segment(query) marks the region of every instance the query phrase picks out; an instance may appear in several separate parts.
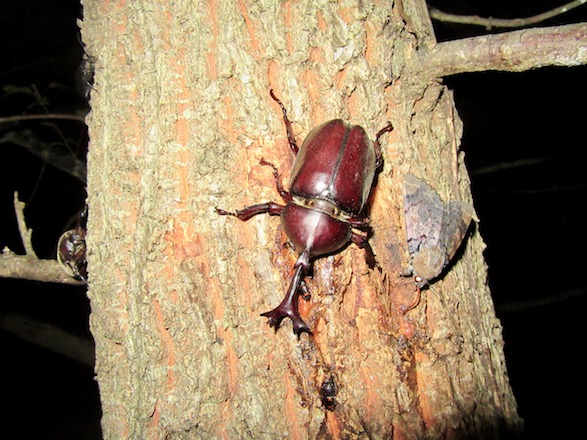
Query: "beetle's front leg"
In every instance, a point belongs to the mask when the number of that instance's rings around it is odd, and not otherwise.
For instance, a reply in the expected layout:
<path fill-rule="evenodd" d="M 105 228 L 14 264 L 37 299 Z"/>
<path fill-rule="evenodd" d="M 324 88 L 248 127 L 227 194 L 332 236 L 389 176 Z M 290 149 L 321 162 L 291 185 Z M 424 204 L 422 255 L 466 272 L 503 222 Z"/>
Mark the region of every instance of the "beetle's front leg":
<path fill-rule="evenodd" d="M 268 213 L 270 215 L 280 215 L 285 206 L 272 202 L 268 202 L 261 204 L 253 205 L 234 212 L 221 209 L 216 207 L 215 210 L 217 214 L 222 215 L 226 215 L 233 216 L 243 221 L 247 221 L 254 216 L 258 214 Z"/>
<path fill-rule="evenodd" d="M 281 108 L 283 114 L 283 118 L 286 128 L 287 135 L 290 148 L 295 155 L 297 155 L 299 148 L 295 140 L 291 123 L 287 115 L 287 111 L 285 107 L 281 101 L 276 97 L 272 90 L 270 90 L 270 95 L 278 104 Z"/>
<path fill-rule="evenodd" d="M 393 126 L 391 122 L 388 122 L 386 126 L 379 131 L 376 135 L 374 146 L 375 147 L 376 159 L 376 168 L 379 168 L 382 164 L 383 160 L 381 148 L 380 143 L 380 137 L 385 133 L 389 132 L 393 130 Z"/>

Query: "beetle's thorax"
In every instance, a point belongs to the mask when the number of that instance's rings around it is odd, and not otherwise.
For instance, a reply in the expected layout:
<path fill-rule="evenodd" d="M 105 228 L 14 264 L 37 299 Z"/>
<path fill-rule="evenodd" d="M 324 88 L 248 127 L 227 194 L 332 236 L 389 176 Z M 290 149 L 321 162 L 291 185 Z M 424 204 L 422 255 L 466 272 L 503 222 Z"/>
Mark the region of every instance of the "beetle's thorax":
<path fill-rule="evenodd" d="M 347 222 L 354 217 L 351 213 L 346 212 L 334 203 L 329 200 L 318 198 L 311 198 L 292 195 L 292 203 L 302 207 L 318 211 L 323 213 L 339 221 Z"/>

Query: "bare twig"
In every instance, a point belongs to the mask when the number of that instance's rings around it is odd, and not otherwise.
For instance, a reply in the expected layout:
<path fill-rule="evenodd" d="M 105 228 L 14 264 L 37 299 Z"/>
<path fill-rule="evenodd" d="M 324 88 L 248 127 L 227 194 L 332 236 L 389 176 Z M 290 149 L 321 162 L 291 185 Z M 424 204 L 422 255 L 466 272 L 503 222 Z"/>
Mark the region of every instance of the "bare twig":
<path fill-rule="evenodd" d="M 32 235 L 32 230 L 27 227 L 25 218 L 24 213 L 25 203 L 20 201 L 18 197 L 18 192 L 14 191 L 14 207 L 17 220 L 18 227 L 23 245 L 25 250 L 25 255 L 31 257 L 38 258 L 33 248 L 31 239 Z"/>
<path fill-rule="evenodd" d="M 535 28 L 450 41 L 441 43 L 431 50 L 423 50 L 420 55 L 421 65 L 424 75 L 430 79 L 463 73 L 485 71 L 500 71 L 519 72 L 547 66 L 575 66 L 587 64 L 587 23 L 579 23 L 570 25 L 540 28 Z"/>
<path fill-rule="evenodd" d="M 496 164 L 482 167 L 471 170 L 470 175 L 476 177 L 489 174 L 496 173 L 517 168 L 539 165 L 555 161 L 557 159 L 554 157 L 539 157 L 537 158 L 526 158 L 524 159 L 506 162 L 503 162 Z"/>
<path fill-rule="evenodd" d="M 510 28 L 527 26 L 536 24 L 567 12 L 577 7 L 587 3 L 587 0 L 574 0 L 564 5 L 543 13 L 531 17 L 510 19 L 487 18 L 476 16 L 469 16 L 457 15 L 443 12 L 433 7 L 429 7 L 430 17 L 435 20 L 445 22 L 482 26 L 488 29 L 500 27 L 503 28 Z"/>
<path fill-rule="evenodd" d="M 85 123 L 85 116 L 82 116 L 70 114 L 38 114 L 36 115 L 24 115 L 12 116 L 0 118 L 0 124 L 4 123 L 19 122 L 23 121 L 40 120 L 71 120 L 83 123 Z"/>
<path fill-rule="evenodd" d="M 499 312 L 506 313 L 518 312 L 540 307 L 548 306 L 572 299 L 587 296 L 587 289 L 585 285 L 580 287 L 569 291 L 560 292 L 547 297 L 536 299 L 531 299 L 523 301 L 516 301 L 507 303 L 499 304 L 496 307 Z"/>
<path fill-rule="evenodd" d="M 86 166 L 85 162 L 77 158 L 75 154 L 71 151 L 66 143 L 61 144 L 57 143 L 48 143 L 39 137 L 36 131 L 29 129 L 21 129 L 3 132 L 0 136 L 0 144 L 5 143 L 16 145 L 25 149 L 45 162 L 64 172 L 86 183 Z M 62 137 L 61 133 L 58 134 Z"/>

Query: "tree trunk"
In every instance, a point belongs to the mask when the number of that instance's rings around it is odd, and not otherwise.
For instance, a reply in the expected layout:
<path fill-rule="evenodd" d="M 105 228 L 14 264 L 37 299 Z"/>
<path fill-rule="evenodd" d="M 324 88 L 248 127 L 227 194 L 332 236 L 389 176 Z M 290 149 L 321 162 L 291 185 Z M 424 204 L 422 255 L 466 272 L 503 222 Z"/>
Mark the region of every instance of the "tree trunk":
<path fill-rule="evenodd" d="M 421 76 L 417 50 L 435 44 L 423 1 L 334 2 L 161 2 L 150 0 L 139 2 L 84 2 L 83 36 L 89 53 L 97 59 L 91 105 L 88 183 L 88 264 L 90 275 L 91 327 L 96 343 L 96 371 L 101 393 L 104 438 L 310 438 L 495 438 L 517 432 L 521 423 L 507 378 L 500 323 L 496 317 L 486 279 L 482 240 L 475 230 L 460 259 L 442 280 L 423 292 L 419 305 L 403 315 L 402 311 L 417 295 L 414 283 L 400 276 L 409 264 L 402 206 L 402 181 L 408 170 L 430 182 L 445 200 L 470 200 L 469 181 L 458 146 L 462 128 L 450 92 L 436 79 Z M 374 193 L 371 212 L 372 244 L 381 270 L 367 268 L 363 251 L 352 245 L 339 253 L 315 261 L 313 277 L 306 280 L 312 299 L 300 302 L 301 314 L 314 333 L 296 338 L 287 318 L 276 333 L 259 314 L 277 306 L 290 282 L 296 257 L 277 217 L 257 216 L 245 223 L 215 214 L 215 206 L 230 210 L 265 201 L 279 201 L 271 169 L 258 163 L 262 158 L 277 165 L 285 184 L 293 163 L 279 107 L 269 96 L 270 88 L 285 103 L 299 143 L 314 125 L 339 117 L 363 126 L 372 137 L 389 119 L 395 130 L 381 137 L 385 162 Z M 325 385 L 335 392 L 325 397 Z"/>

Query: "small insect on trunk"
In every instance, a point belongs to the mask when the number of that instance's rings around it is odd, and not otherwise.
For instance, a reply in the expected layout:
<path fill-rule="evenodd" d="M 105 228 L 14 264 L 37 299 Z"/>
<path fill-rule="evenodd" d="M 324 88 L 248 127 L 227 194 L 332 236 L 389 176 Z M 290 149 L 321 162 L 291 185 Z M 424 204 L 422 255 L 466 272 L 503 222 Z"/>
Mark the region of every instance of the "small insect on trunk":
<path fill-rule="evenodd" d="M 87 204 L 80 213 L 78 217 L 76 227 L 63 233 L 58 241 L 57 248 L 57 260 L 66 273 L 77 280 L 87 282 L 88 278 L 86 255 L 86 226 L 88 211 Z"/>
<path fill-rule="evenodd" d="M 369 220 L 364 213 L 375 176 L 382 163 L 380 137 L 393 129 L 391 122 L 378 132 L 373 143 L 364 129 L 339 119 L 331 120 L 315 128 L 309 133 L 301 147 L 297 145 L 285 106 L 270 90 L 270 95 L 281 107 L 290 148 L 296 156 L 288 191 L 283 188 L 278 171 L 275 166 L 263 160 L 260 164 L 272 167 L 278 193 L 286 201 L 285 205 L 269 202 L 250 206 L 234 212 L 216 208 L 218 215 L 230 215 L 245 221 L 258 214 L 280 215 L 283 227 L 290 241 L 301 254 L 294 266 L 294 274 L 284 300 L 274 309 L 261 315 L 268 317 L 270 326 L 278 329 L 282 320 L 288 316 L 292 321 L 294 333 L 299 337 L 302 332 L 312 333 L 298 312 L 299 295 L 305 276 L 309 273 L 313 259 L 337 252 L 351 242 L 366 250 L 371 267 L 374 263 L 374 255 L 368 242 Z"/>

